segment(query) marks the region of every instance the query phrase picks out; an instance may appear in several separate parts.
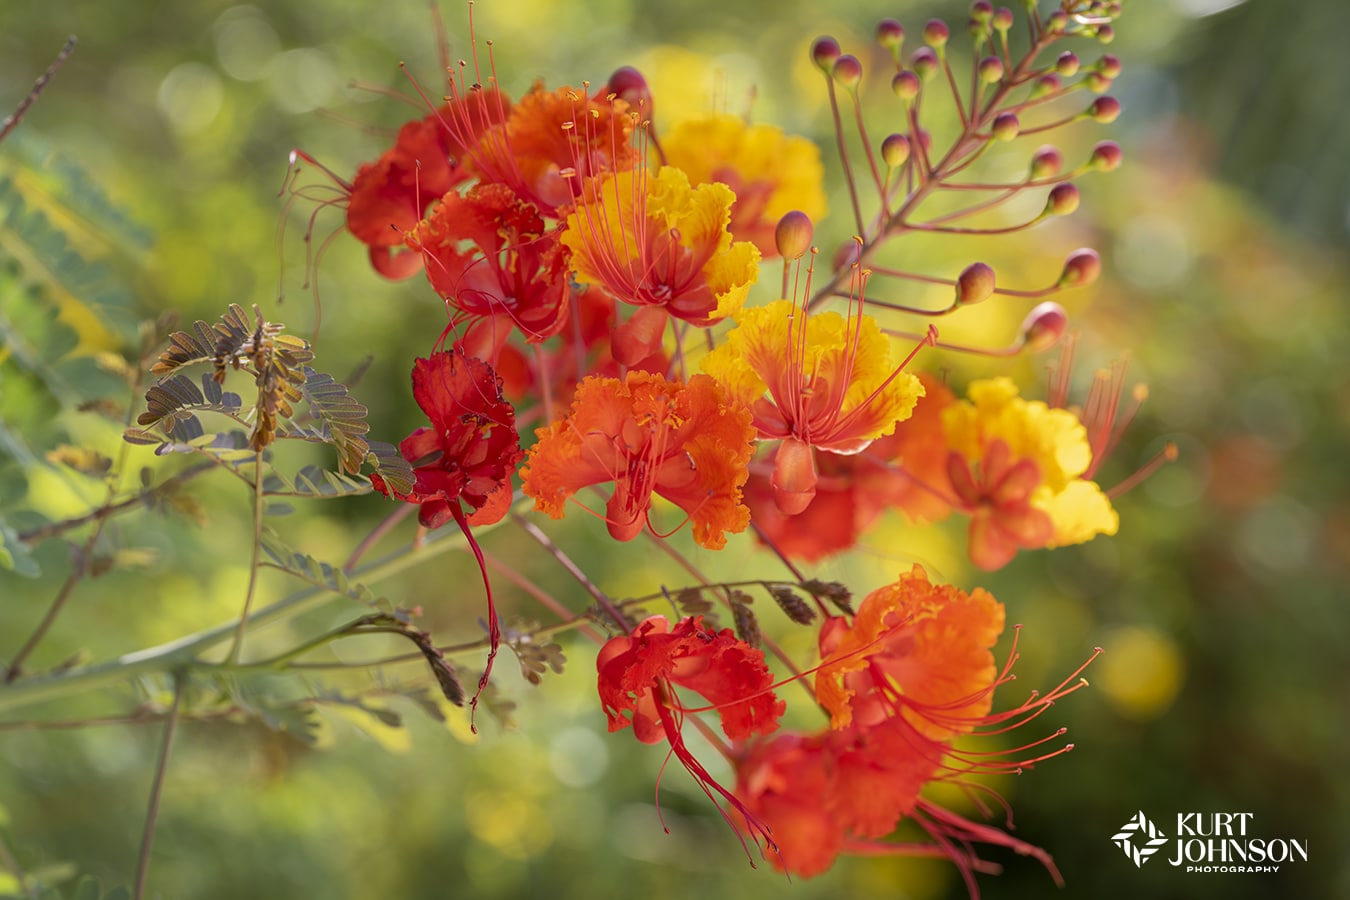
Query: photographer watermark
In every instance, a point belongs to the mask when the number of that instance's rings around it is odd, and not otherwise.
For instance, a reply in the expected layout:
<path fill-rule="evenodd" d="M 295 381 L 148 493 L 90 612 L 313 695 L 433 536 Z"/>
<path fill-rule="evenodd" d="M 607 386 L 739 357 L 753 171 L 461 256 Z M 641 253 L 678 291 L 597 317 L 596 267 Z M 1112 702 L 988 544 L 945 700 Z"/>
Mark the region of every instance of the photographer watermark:
<path fill-rule="evenodd" d="M 1251 832 L 1254 814 L 1247 812 L 1177 813 L 1171 837 L 1141 811 L 1121 827 L 1111 839 L 1138 868 L 1158 853 L 1172 866 L 1196 873 L 1277 873 L 1282 865 L 1309 861 L 1308 841 L 1293 838 L 1259 836 Z"/>

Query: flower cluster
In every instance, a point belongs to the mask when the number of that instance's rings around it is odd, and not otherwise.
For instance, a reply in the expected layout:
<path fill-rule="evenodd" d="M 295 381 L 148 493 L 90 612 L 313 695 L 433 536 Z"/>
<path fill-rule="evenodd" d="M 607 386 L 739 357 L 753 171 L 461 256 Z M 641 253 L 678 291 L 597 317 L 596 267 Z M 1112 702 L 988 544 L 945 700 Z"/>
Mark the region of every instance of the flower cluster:
<path fill-rule="evenodd" d="M 1117 401 L 1099 386 L 1083 410 L 1067 406 L 1068 359 L 1048 401 L 1024 400 L 1012 379 L 996 373 L 967 385 L 964 398 L 924 367 L 930 346 L 995 360 L 1052 348 L 1067 332 L 1067 313 L 1047 296 L 1094 281 L 1101 265 L 1093 250 L 1076 250 L 1047 288 L 1008 289 L 982 260 L 950 273 L 913 272 L 884 265 L 882 251 L 909 235 L 1011 235 L 1078 207 L 1074 177 L 1119 165 L 1120 149 L 1108 140 L 1070 171 L 1053 145 L 1032 150 L 1023 178 L 982 183 L 972 173 L 986 151 L 1080 121 L 1111 122 L 1119 105 L 1105 93 L 1121 66 L 1109 53 L 1085 65 L 1061 41 L 1110 40 L 1120 3 L 1065 0 L 1047 16 L 1031 11 L 1027 39 L 1013 36 L 1013 12 L 976 0 L 970 11 L 971 77 L 962 79 L 947 24 L 934 19 L 908 56 L 900 23 L 882 21 L 876 37 L 893 61 L 891 106 L 876 113 L 861 104 L 862 62 L 825 36 L 810 47 L 832 109 L 849 206 L 846 240 L 825 266 L 811 242 L 826 210 L 821 155 L 814 142 L 718 112 L 657 131 L 651 115 L 656 99 L 635 69 L 619 69 L 602 88 L 534 86 L 513 101 L 495 74 L 451 70 L 446 99 L 401 128 L 392 147 L 348 182 L 336 178 L 349 232 L 367 246 L 374 269 L 390 279 L 424 275 L 448 313 L 431 355 L 414 366 L 413 394 L 431 422 L 401 443 L 417 483 L 405 494 L 374 478 L 376 490 L 419 506 L 422 526 L 492 524 L 511 506 L 513 476 L 535 509 L 557 519 L 578 508 L 603 521 L 612 540 L 664 539 L 687 524 L 697 545 L 715 550 L 748 528 L 788 566 L 796 587 L 768 586 L 792 621 L 820 621 L 814 695 L 830 721 L 816 733 L 777 733 L 783 703 L 738 589 L 713 590 L 736 616 L 738 629 L 717 629 L 702 615 L 633 621 L 587 583 L 618 630 L 598 654 L 599 692 L 611 731 L 630 727 L 642 743 L 664 742 L 733 825 L 747 831 L 777 867 L 805 876 L 820 873 L 842 852 L 942 853 L 957 860 L 973 890 L 974 839 L 1048 857 L 1000 831 L 963 820 L 922 796 L 925 784 L 1027 766 L 1057 753 L 1034 743 L 1004 758 L 965 750 L 966 741 L 1020 724 L 1078 685 L 1071 681 L 1006 713 L 991 713 L 994 690 L 1011 676 L 992 658 L 1005 610 L 987 592 L 933 584 L 919 567 L 849 608 L 847 589 L 804 578 L 795 565 L 851 549 L 882 512 L 895 508 L 922 525 L 953 515 L 968 518 L 970 560 L 982 570 L 1000 569 L 1018 554 L 1114 534 L 1119 519 L 1094 476 L 1118 436 Z M 994 298 L 995 305 L 1039 300 L 1007 347 L 956 347 L 931 324 L 911 334 L 905 323 L 965 311 Z M 698 727 L 736 766 L 735 790 L 719 785 L 683 740 L 684 725 Z M 883 841 L 904 817 L 918 820 L 936 840 L 920 846 Z M 950 293 L 945 305 L 908 304 L 887 294 L 911 284 Z M 1028 194 L 1044 201 L 1034 218 L 1008 225 L 1007 202 Z M 947 101 L 958 121 L 948 144 L 936 137 L 932 110 Z M 698 693 L 721 716 L 719 735 L 678 692 Z M 534 441 L 521 451 L 515 423 L 535 423 Z M 867 123 L 882 115 L 889 133 L 875 141 Z M 862 152 L 851 151 L 843 123 L 852 120 Z M 494 654 L 499 633 L 488 593 Z"/>

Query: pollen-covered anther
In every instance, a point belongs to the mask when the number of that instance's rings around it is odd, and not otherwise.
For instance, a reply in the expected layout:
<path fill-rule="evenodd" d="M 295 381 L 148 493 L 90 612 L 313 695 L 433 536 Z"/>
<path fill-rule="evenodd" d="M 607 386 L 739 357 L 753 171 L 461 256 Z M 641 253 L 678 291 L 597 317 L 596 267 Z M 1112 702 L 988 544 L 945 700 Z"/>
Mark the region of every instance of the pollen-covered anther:
<path fill-rule="evenodd" d="M 1101 268 L 1101 262 L 1099 254 L 1091 248 L 1080 248 L 1072 253 L 1067 257 L 1060 277 L 1057 283 L 1057 287 L 1078 287 L 1090 284 L 1100 276 Z"/>
<path fill-rule="evenodd" d="M 780 256 L 786 260 L 797 260 L 809 251 L 813 234 L 813 225 L 809 216 L 805 213 L 798 210 L 792 210 L 780 218 L 775 230 L 775 243 Z"/>
<path fill-rule="evenodd" d="M 1060 342 L 1067 328 L 1068 321 L 1067 314 L 1061 305 L 1053 301 L 1046 301 L 1033 308 L 1024 320 L 1021 331 L 1022 348 L 1028 352 L 1037 353 L 1051 348 Z"/>
<path fill-rule="evenodd" d="M 963 306 L 976 304 L 985 300 L 992 295 L 995 289 L 996 279 L 994 270 L 984 262 L 975 262 L 964 269 L 958 278 L 956 284 L 955 304 Z"/>
<path fill-rule="evenodd" d="M 996 140 L 1005 141 L 1010 141 L 1016 138 L 1020 132 L 1020 121 L 1017 115 L 1011 112 L 1004 112 L 997 116 L 991 126 L 991 134 Z"/>
<path fill-rule="evenodd" d="M 892 169 L 896 169 L 905 164 L 911 154 L 911 145 L 908 137 L 902 134 L 897 133 L 887 136 L 883 141 L 881 147 L 881 156 L 886 165 Z"/>
<path fill-rule="evenodd" d="M 1089 107 L 1085 114 L 1094 121 L 1103 124 L 1114 122 L 1121 112 L 1121 106 L 1118 100 L 1109 96 L 1100 96 Z"/>
<path fill-rule="evenodd" d="M 1080 195 L 1078 189 L 1071 183 L 1066 182 L 1055 186 L 1049 193 L 1045 209 L 1047 214 L 1062 216 L 1069 215 L 1078 209 L 1080 202 Z"/>

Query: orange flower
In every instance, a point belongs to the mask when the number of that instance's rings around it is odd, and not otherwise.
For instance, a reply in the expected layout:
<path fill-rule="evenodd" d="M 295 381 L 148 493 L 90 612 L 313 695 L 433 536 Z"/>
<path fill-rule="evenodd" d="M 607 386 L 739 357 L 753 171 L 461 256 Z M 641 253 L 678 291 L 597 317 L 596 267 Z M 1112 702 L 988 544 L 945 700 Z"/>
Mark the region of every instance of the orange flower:
<path fill-rule="evenodd" d="M 521 197 L 535 204 L 545 215 L 553 216 L 574 201 L 574 182 L 603 173 L 632 169 L 639 157 L 629 138 L 635 123 L 624 102 L 565 87 L 550 91 L 538 83 L 510 109 L 505 121 L 487 130 L 474 142 L 464 144 L 468 167 L 484 181 L 505 184 Z"/>
<path fill-rule="evenodd" d="M 894 583 L 874 591 L 863 600 L 851 625 L 837 617 L 823 626 L 820 637 L 822 664 L 816 675 L 816 698 L 831 715 L 832 727 L 843 728 L 855 720 L 867 726 L 897 716 L 926 737 L 939 742 L 968 731 L 990 710 L 997 671 L 991 650 L 1004 628 L 1004 609 L 990 594 L 979 588 L 968 594 L 951 585 L 933 585 L 920 565 Z"/>
<path fill-rule="evenodd" d="M 605 508 L 609 532 L 616 540 L 632 540 L 647 526 L 653 493 L 683 508 L 693 526 L 695 541 L 713 550 L 725 545 L 725 531 L 738 532 L 747 526 L 750 514 L 740 502 L 754 435 L 749 412 L 731 403 L 725 391 L 708 376 L 696 375 L 685 385 L 651 373 L 630 371 L 624 380 L 589 375 L 578 386 L 569 415 L 540 430 L 522 473 L 524 492 L 535 499 L 537 508 L 556 518 L 563 517 L 566 500 L 585 486 L 613 482 L 616 487 Z"/>
<path fill-rule="evenodd" d="M 615 358 L 627 365 L 658 350 L 670 316 L 704 327 L 735 312 L 743 303 L 758 274 L 759 253 L 749 242 L 734 242 L 727 228 L 734 196 L 724 184 L 706 184 L 692 189 L 686 176 L 676 168 L 662 167 L 653 178 L 642 168 L 599 179 L 587 197 L 578 189 L 576 210 L 568 217 L 562 243 L 572 250 L 575 275 L 580 283 L 599 285 L 622 302 L 640 307 L 632 317 L 615 331 L 614 342 Z"/>

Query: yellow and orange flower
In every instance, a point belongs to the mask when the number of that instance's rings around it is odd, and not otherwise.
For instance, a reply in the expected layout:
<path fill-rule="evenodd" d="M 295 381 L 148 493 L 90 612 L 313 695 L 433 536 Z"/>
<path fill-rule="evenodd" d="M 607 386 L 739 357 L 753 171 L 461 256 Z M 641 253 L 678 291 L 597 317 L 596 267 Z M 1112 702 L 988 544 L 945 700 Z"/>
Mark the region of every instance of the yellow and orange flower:
<path fill-rule="evenodd" d="M 1082 477 L 1093 459 L 1085 427 L 1073 413 L 1021 398 L 1015 383 L 1005 377 L 971 383 L 968 401 L 953 403 L 942 412 L 943 425 L 950 450 L 947 474 L 959 508 L 971 515 L 970 550 L 972 560 L 983 569 L 996 569 L 1007 563 L 1019 549 L 1047 548 L 1084 542 L 1100 534 L 1115 534 L 1119 520 L 1107 497 L 1095 483 Z"/>
<path fill-rule="evenodd" d="M 744 310 L 722 344 L 702 360 L 702 369 L 726 386 L 734 398 L 752 408 L 760 439 L 782 439 L 775 465 L 773 483 L 779 508 L 790 515 L 801 512 L 814 497 L 817 475 L 812 448 L 837 453 L 858 453 L 875 439 L 892 432 L 898 422 L 908 417 L 925 390 L 917 379 L 892 362 L 888 341 L 873 318 L 860 314 L 846 319 L 833 311 L 810 315 L 789 300 L 778 300 L 766 306 Z"/>
<path fill-rule="evenodd" d="M 662 136 L 661 145 L 667 163 L 684 171 L 692 184 L 719 183 L 727 185 L 736 196 L 731 210 L 730 229 L 735 238 L 752 242 L 766 259 L 778 256 L 774 234 L 779 219 L 789 211 L 799 210 L 817 222 L 826 214 L 826 200 L 823 188 L 823 167 L 818 146 L 806 138 L 786 135 L 776 126 L 747 123 L 743 118 L 725 113 L 719 113 L 682 121 Z"/>
<path fill-rule="evenodd" d="M 536 432 L 540 440 L 532 447 L 522 476 L 524 492 L 536 500 L 536 508 L 555 518 L 563 517 L 566 500 L 583 487 L 613 482 L 615 486 L 604 517 L 615 540 L 633 540 L 647 525 L 653 493 L 682 508 L 692 524 L 695 541 L 711 550 L 725 546 L 725 532 L 739 532 L 749 524 L 749 512 L 741 502 L 741 489 L 747 477 L 754 433 L 749 411 L 733 402 L 722 387 L 706 375 L 696 375 L 687 383 L 671 382 L 656 374 L 631 370 L 624 380 L 589 375 L 578 386 L 569 415 Z"/>
<path fill-rule="evenodd" d="M 692 188 L 686 175 L 678 169 L 663 166 L 653 177 L 643 168 L 603 177 L 593 190 L 583 195 L 579 186 L 575 211 L 568 217 L 562 243 L 572 251 L 572 263 L 577 282 L 601 286 L 619 300 L 640 309 L 614 332 L 615 357 L 624 365 L 652 354 L 658 347 L 670 316 L 704 327 L 737 311 L 757 278 L 760 253 L 747 241 L 733 241 L 728 226 L 734 194 L 723 184 L 707 184 Z"/>

